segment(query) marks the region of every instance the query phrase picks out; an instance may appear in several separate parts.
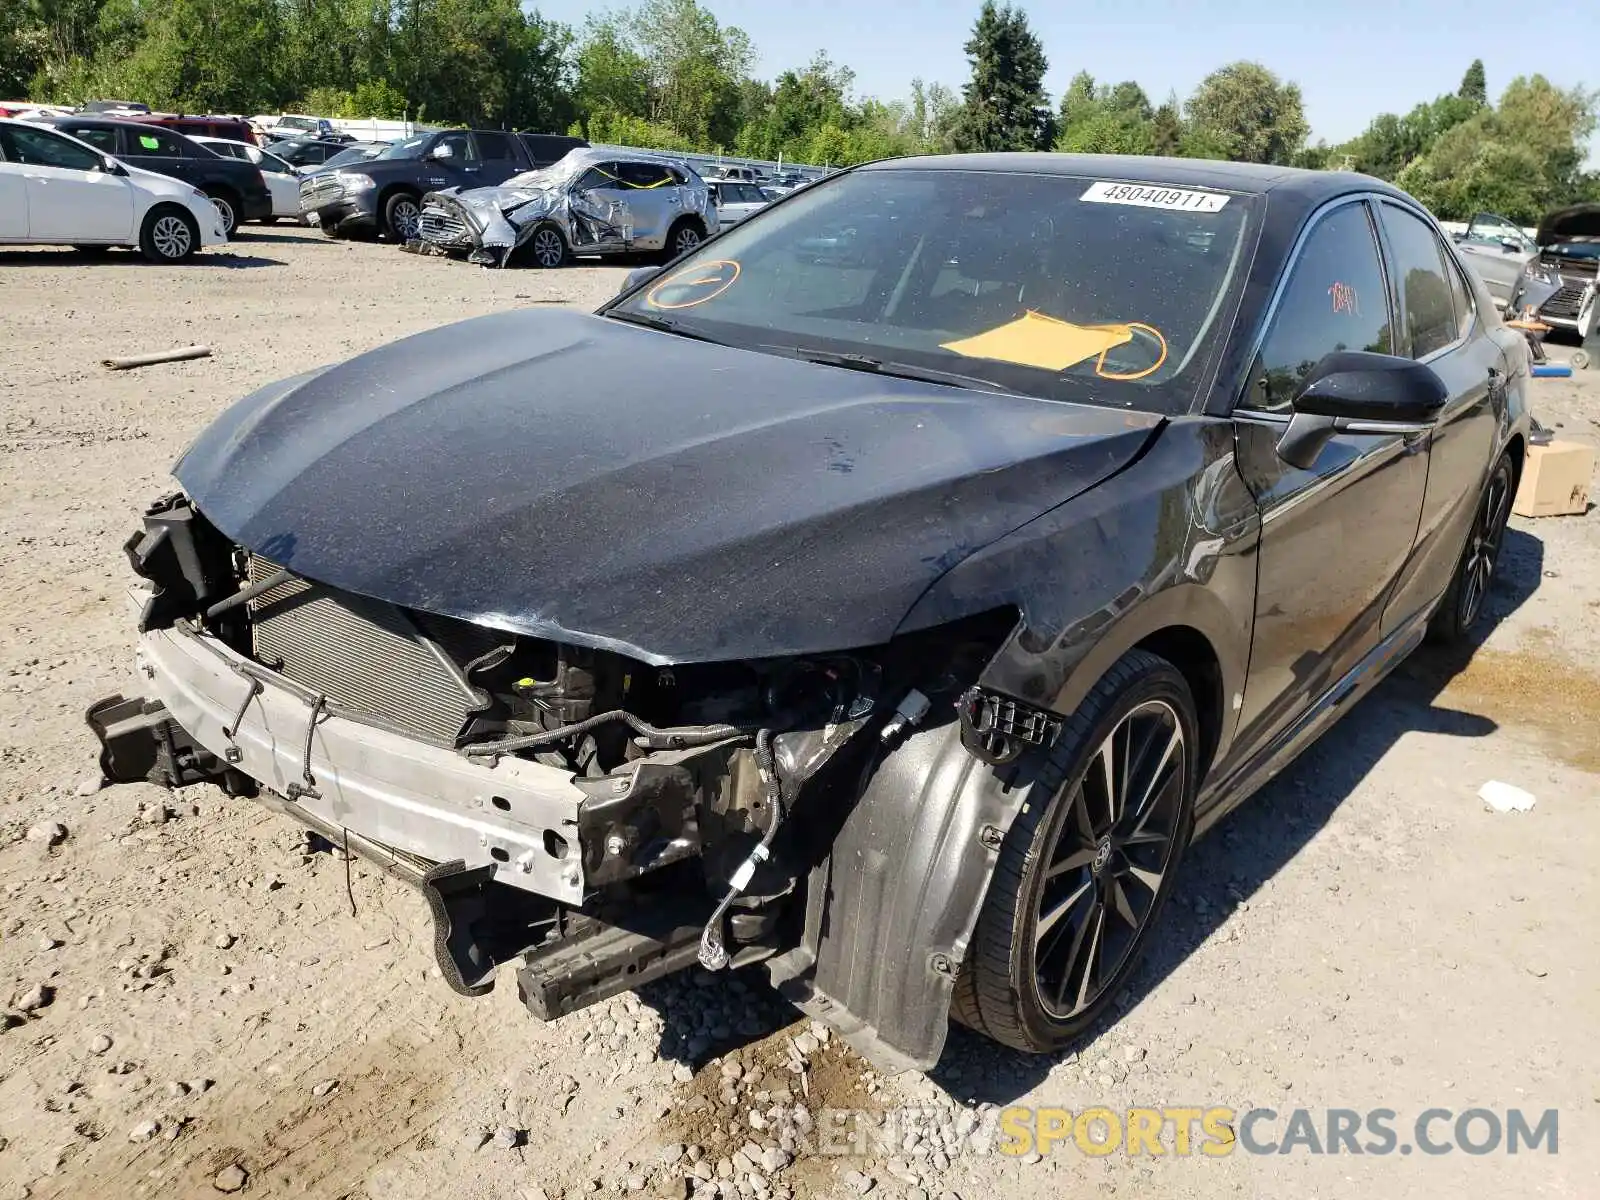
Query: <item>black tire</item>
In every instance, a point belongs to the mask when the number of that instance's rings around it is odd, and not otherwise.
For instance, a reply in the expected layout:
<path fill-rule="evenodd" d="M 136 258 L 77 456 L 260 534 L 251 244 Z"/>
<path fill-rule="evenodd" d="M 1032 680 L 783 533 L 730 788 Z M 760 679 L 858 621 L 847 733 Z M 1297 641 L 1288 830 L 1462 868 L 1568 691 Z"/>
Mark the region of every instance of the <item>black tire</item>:
<path fill-rule="evenodd" d="M 1505 452 L 1498 460 L 1480 496 L 1476 513 L 1450 583 L 1429 625 L 1429 639 L 1443 646 L 1465 642 L 1481 619 L 1500 553 L 1517 483 L 1516 466 L 1510 454 Z"/>
<path fill-rule="evenodd" d="M 1031 1053 L 1054 1052 L 1068 1045 L 1098 1020 L 1136 967 L 1167 897 L 1192 833 L 1199 736 L 1194 701 L 1184 677 L 1172 664 L 1153 654 L 1137 649 L 1123 656 L 1092 689 L 1047 753 L 1034 764 L 1029 800 L 1007 834 L 956 987 L 952 1014 L 963 1023 L 1007 1046 Z M 1126 776 L 1120 790 L 1102 782 L 1120 759 Z M 1059 956 L 1063 963 L 1058 986 L 1053 965 Z M 1150 771 L 1148 793 L 1140 766 Z M 1110 797 L 1122 791 L 1120 810 Z"/>
<path fill-rule="evenodd" d="M 266 225 L 275 225 L 279 219 L 276 215 L 269 215 L 261 218 L 261 224 Z"/>
<path fill-rule="evenodd" d="M 387 198 L 383 207 L 383 231 L 390 240 L 398 244 L 404 244 L 417 236 L 420 220 L 420 201 L 416 195 L 408 191 L 397 191 Z"/>
<path fill-rule="evenodd" d="M 665 246 L 661 254 L 661 262 L 669 263 L 693 251 L 706 239 L 705 227 L 694 218 L 684 217 L 674 223 L 669 230 Z"/>
<path fill-rule="evenodd" d="M 194 255 L 200 244 L 200 232 L 192 214 L 177 205 L 166 204 L 153 207 L 145 218 L 140 235 L 140 250 L 148 261 L 160 263 L 174 263 L 186 261 Z"/>
<path fill-rule="evenodd" d="M 551 222 L 541 222 L 530 234 L 526 241 L 516 250 L 516 260 L 539 269 L 555 269 L 564 265 L 570 260 L 570 249 L 559 226 Z"/>
<path fill-rule="evenodd" d="M 208 189 L 206 194 L 223 219 L 223 235 L 230 240 L 235 236 L 239 223 L 239 199 L 224 189 Z"/>

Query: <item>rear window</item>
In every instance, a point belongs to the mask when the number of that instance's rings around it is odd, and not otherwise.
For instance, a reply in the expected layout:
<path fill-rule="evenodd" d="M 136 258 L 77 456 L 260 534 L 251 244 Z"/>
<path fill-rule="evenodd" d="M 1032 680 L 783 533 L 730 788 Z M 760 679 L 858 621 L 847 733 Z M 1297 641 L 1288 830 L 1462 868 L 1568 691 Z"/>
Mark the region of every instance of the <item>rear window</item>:
<path fill-rule="evenodd" d="M 1029 394 L 1175 411 L 1188 409 L 1195 385 L 1189 368 L 1222 332 L 1231 294 L 1240 284 L 1260 197 L 1065 175 L 889 168 L 844 174 L 738 225 L 617 307 L 670 319 L 699 336 L 771 352 L 849 354 L 966 375 Z"/>

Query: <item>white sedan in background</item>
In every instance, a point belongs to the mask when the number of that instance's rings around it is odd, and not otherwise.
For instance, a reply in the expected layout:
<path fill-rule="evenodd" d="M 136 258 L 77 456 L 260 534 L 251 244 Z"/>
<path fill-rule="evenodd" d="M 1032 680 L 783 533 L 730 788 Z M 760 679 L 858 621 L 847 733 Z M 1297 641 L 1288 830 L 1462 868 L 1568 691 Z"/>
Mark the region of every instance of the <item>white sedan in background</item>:
<path fill-rule="evenodd" d="M 282 218 L 305 224 L 310 223 L 300 211 L 299 202 L 300 175 L 295 167 L 276 155 L 257 146 L 230 139 L 191 135 L 191 139 L 219 154 L 249 162 L 258 167 L 271 195 L 272 213 L 263 223 L 271 223 Z"/>
<path fill-rule="evenodd" d="M 227 240 L 218 212 L 205 193 L 182 181 L 127 165 L 80 140 L 48 128 L 18 120 L 0 119 L 0 244 L 71 245 L 85 251 L 99 251 L 116 246 L 135 246 L 152 262 L 186 261 L 198 248 L 225 244 Z"/>

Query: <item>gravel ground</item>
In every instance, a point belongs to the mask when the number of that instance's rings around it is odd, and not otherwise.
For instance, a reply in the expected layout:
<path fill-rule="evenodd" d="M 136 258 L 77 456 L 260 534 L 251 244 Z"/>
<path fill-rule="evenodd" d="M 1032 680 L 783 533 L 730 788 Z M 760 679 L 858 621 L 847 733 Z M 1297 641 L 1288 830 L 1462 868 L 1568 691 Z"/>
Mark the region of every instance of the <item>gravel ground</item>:
<path fill-rule="evenodd" d="M 1514 520 L 1488 642 L 1466 663 L 1420 655 L 1191 854 L 1150 961 L 1120 1000 L 1120 1018 L 1066 1056 L 1023 1059 L 958 1031 L 933 1075 L 884 1079 L 749 978 L 682 977 L 545 1026 L 526 1016 L 509 985 L 476 1002 L 451 994 L 432 967 L 427 909 L 417 895 L 354 863 L 352 916 L 343 864 L 282 819 L 208 789 L 101 788 L 82 709 L 127 680 L 133 633 L 120 546 L 186 441 L 227 403 L 257 386 L 424 328 L 518 304 L 594 305 L 619 283 L 616 267 L 496 273 L 292 230 L 249 230 L 231 249 L 182 268 L 153 268 L 126 254 L 93 263 L 63 251 L 0 251 L 5 357 L 0 409 L 0 1015 L 0 1198 L 240 1195 L 521 1200 L 635 1192 L 657 1197 L 961 1196 L 1385 1197 L 1600 1196 L 1600 968 L 1594 935 L 1600 854 L 1600 517 Z M 1044 1157 L 995 1154 L 998 1109 L 1011 1103 L 1069 1108 L 1191 1105 L 1279 1111 L 1257 1137 L 1282 1138 L 1292 1108 L 1395 1109 L 1402 1143 L 1423 1109 L 1559 1110 L 1559 1154 L 1094 1156 L 1065 1143 Z M 1600 372 L 1536 384 L 1537 413 L 1564 434 L 1596 440 Z M 213 358 L 113 375 L 100 358 L 194 342 L 213 346 Z M 837 1107 L 863 1113 L 857 1156 L 820 1154 L 819 1124 Z M 1539 801 L 1527 815 L 1496 815 L 1475 797 L 1490 778 L 1526 787 Z"/>

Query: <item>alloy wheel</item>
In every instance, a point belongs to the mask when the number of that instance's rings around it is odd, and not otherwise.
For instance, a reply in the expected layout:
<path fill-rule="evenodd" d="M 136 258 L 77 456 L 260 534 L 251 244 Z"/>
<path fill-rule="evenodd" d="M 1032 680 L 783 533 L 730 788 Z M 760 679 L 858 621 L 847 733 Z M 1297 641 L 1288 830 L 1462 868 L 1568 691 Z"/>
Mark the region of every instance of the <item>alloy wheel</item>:
<path fill-rule="evenodd" d="M 1052 1017 L 1065 1020 L 1090 1009 L 1133 952 L 1156 907 L 1164 877 L 1173 862 L 1189 766 L 1183 723 L 1170 703 L 1151 699 L 1128 712 L 1101 744 L 1062 807 L 1035 906 L 1033 972 L 1040 1003 Z"/>
<path fill-rule="evenodd" d="M 151 240 L 161 257 L 175 260 L 184 258 L 191 251 L 193 240 L 189 226 L 182 218 L 175 215 L 166 215 L 158 218 L 151 229 Z"/>
<path fill-rule="evenodd" d="M 1463 557 L 1460 590 L 1460 625 L 1464 629 L 1475 623 L 1481 614 L 1498 559 L 1511 504 L 1511 473 L 1509 463 L 1502 461 L 1491 478 L 1469 537 L 1467 552 Z"/>
<path fill-rule="evenodd" d="M 215 196 L 208 197 L 222 219 L 224 235 L 231 237 L 236 227 L 236 215 L 231 205 L 226 199 Z"/>
<path fill-rule="evenodd" d="M 535 232 L 532 241 L 532 255 L 541 268 L 554 268 L 560 266 L 564 257 L 565 249 L 560 236 L 554 229 L 546 228 Z"/>
<path fill-rule="evenodd" d="M 697 248 L 701 241 L 699 231 L 691 225 L 686 225 L 679 229 L 673 240 L 673 251 L 674 257 L 681 256 L 690 252 Z"/>
<path fill-rule="evenodd" d="M 397 235 L 404 241 L 410 241 L 418 237 L 420 225 L 420 209 L 416 203 L 408 199 L 400 199 L 391 206 L 391 220 Z"/>

